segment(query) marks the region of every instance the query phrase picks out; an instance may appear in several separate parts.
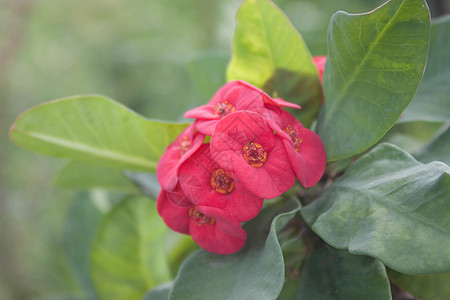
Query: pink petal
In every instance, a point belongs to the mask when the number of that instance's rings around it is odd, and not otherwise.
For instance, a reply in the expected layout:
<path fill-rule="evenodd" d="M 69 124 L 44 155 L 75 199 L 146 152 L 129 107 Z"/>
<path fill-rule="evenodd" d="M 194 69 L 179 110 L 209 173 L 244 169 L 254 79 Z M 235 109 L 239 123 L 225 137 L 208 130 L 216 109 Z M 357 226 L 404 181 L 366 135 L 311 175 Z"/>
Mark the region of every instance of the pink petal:
<path fill-rule="evenodd" d="M 169 199 L 166 191 L 162 189 L 158 196 L 157 201 L 157 210 L 159 214 L 169 228 L 177 232 L 184 234 L 189 234 L 189 225 L 191 221 L 189 215 L 189 211 L 190 207 L 184 207 L 178 206 L 172 203 Z"/>

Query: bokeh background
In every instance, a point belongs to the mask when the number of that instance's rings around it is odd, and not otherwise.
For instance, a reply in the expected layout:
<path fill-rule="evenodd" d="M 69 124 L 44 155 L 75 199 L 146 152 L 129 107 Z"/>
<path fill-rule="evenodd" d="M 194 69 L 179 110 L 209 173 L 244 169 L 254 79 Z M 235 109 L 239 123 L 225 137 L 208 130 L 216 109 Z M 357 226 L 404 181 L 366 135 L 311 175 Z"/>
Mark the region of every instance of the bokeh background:
<path fill-rule="evenodd" d="M 235 15 L 241 0 L 76 0 L 0 0 L 0 299 L 95 299 L 92 284 L 85 278 L 88 273 L 88 246 L 102 215 L 108 211 L 110 202 L 120 197 L 121 193 L 111 193 L 98 189 L 87 191 L 71 191 L 52 186 L 53 179 L 65 161 L 41 156 L 18 148 L 8 138 L 8 130 L 17 115 L 32 106 L 46 101 L 71 95 L 96 93 L 107 95 L 149 118 L 180 120 L 184 111 L 207 101 L 218 87 L 225 82 L 225 69 L 230 57 Z M 357 12 L 369 11 L 383 2 L 379 0 L 275 0 L 302 34 L 313 55 L 326 55 L 326 32 L 331 15 L 338 10 Z M 399 128 L 396 132 L 398 138 L 414 150 L 431 138 L 422 123 L 411 126 Z M 434 17 L 448 12 L 449 1 L 428 1 Z M 434 131 L 439 125 L 427 124 L 429 130 Z"/>

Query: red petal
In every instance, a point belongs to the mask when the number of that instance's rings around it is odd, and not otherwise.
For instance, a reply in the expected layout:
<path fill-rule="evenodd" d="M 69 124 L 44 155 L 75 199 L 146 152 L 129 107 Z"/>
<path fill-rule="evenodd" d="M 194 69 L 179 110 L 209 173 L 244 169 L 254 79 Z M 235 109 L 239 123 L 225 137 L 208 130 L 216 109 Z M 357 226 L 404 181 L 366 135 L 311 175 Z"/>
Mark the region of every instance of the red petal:
<path fill-rule="evenodd" d="M 185 112 L 184 116 L 185 118 L 189 118 L 198 119 L 198 118 L 203 119 L 219 119 L 220 117 L 214 113 L 214 109 L 211 105 L 207 104 L 208 105 L 203 105 L 189 110 Z"/>
<path fill-rule="evenodd" d="M 189 211 L 190 207 L 184 207 L 178 206 L 172 203 L 169 199 L 166 191 L 162 189 L 158 196 L 157 201 L 157 211 L 164 221 L 169 228 L 177 232 L 184 234 L 189 234 L 189 225 L 191 220 L 189 216 Z"/>
<path fill-rule="evenodd" d="M 254 168 L 247 164 L 243 157 L 240 162 L 234 165 L 235 169 L 236 175 L 242 182 L 247 189 L 254 194 L 265 199 L 269 199 L 277 197 L 289 189 L 294 185 L 296 177 L 292 169 L 290 161 L 286 158 L 286 150 L 281 139 L 277 139 L 272 150 L 268 155 L 266 163 L 260 168 Z"/>
<path fill-rule="evenodd" d="M 214 95 L 210 100 L 208 103 L 209 104 L 214 104 L 221 100 L 228 91 L 234 87 L 238 86 L 240 85 L 239 81 L 230 81 L 221 87 Z"/>
<path fill-rule="evenodd" d="M 211 225 L 205 224 L 198 225 L 193 220 L 190 224 L 190 231 L 194 240 L 199 246 L 208 251 L 217 254 L 226 255 L 234 253 L 240 250 L 244 246 L 247 234 L 242 228 L 239 222 L 219 209 L 213 207 L 199 206 L 198 208 L 204 215 L 215 219 L 215 224 Z"/>
<path fill-rule="evenodd" d="M 299 135 L 303 140 L 300 145 L 298 152 L 293 148 L 292 143 L 285 141 L 288 157 L 292 164 L 295 173 L 304 187 L 312 187 L 320 180 L 323 175 L 326 165 L 326 154 L 324 146 L 319 136 L 314 132 L 306 128 L 299 129 Z"/>
<path fill-rule="evenodd" d="M 166 190 L 173 190 L 177 184 L 178 180 L 177 174 L 179 166 L 202 145 L 205 136 L 199 132 L 195 133 L 195 127 L 191 124 L 177 137 L 173 143 L 168 146 L 166 150 L 161 157 L 158 163 L 156 171 L 156 175 L 159 182 L 162 188 Z M 185 137 L 191 142 L 191 146 L 188 151 L 181 156 L 180 151 L 180 141 Z"/>
<path fill-rule="evenodd" d="M 323 74 L 326 62 L 327 57 L 325 56 L 314 56 L 313 59 L 314 64 L 315 64 L 317 69 L 318 69 L 320 81 L 322 82 L 323 78 Z"/>
<path fill-rule="evenodd" d="M 270 99 L 277 105 L 283 107 L 289 107 L 299 109 L 301 109 L 301 106 L 297 104 L 289 102 L 288 102 L 280 98 L 273 98 L 275 99 Z M 271 103 L 270 103 L 270 104 L 274 105 Z"/>

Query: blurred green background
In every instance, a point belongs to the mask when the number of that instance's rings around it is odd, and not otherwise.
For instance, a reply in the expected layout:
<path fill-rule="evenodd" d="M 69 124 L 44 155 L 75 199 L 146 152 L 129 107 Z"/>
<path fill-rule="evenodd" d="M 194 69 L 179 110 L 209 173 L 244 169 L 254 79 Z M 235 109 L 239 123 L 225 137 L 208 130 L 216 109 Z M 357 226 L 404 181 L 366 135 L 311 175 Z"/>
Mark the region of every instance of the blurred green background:
<path fill-rule="evenodd" d="M 127 0 L 0 0 L 0 299 L 95 299 L 91 284 L 82 276 L 88 273 L 87 254 L 88 245 L 101 217 L 107 210 L 110 199 L 117 199 L 120 195 L 97 190 L 87 192 L 62 190 L 52 187 L 52 179 L 65 161 L 45 157 L 17 148 L 8 138 L 8 130 L 17 115 L 32 106 L 49 100 L 77 94 L 96 93 L 103 94 L 125 104 L 146 117 L 171 120 L 180 120 L 185 110 L 205 103 L 218 87 L 225 82 L 225 71 L 231 52 L 231 41 L 234 28 L 234 15 L 241 2 L 237 0 Z M 313 55 L 326 55 L 326 32 L 330 16 L 338 10 L 353 12 L 364 12 L 374 8 L 383 2 L 378 0 L 313 0 L 307 1 L 275 0 L 302 34 Z M 450 5 L 444 1 L 429 1 L 433 17 L 444 13 Z"/>

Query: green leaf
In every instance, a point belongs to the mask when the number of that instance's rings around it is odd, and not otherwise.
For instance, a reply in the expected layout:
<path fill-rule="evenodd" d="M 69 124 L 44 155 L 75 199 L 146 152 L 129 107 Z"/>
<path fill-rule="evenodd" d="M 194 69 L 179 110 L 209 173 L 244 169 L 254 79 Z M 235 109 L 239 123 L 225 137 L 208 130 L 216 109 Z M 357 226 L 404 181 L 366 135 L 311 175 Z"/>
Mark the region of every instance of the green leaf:
<path fill-rule="evenodd" d="M 422 121 L 427 121 L 436 122 L 441 121 L 445 122 L 450 121 L 450 103 L 449 99 L 450 89 L 450 56 L 448 52 L 450 48 L 450 41 L 449 37 L 450 27 L 450 15 L 437 19 L 433 19 L 431 30 L 430 43 L 426 70 L 419 88 L 410 105 L 405 111 L 399 122 Z"/>
<path fill-rule="evenodd" d="M 292 200 L 281 205 L 271 206 L 265 209 L 254 219 L 246 224 L 245 228 L 249 237 L 243 249 L 235 254 L 223 256 L 210 253 L 202 250 L 196 253 L 186 260 L 180 269 L 170 295 L 170 299 L 184 299 L 188 297 L 195 299 L 275 299 L 279 294 L 284 284 L 284 264 L 281 249 L 277 237 L 277 232 L 293 217 L 300 207 L 298 201 Z"/>
<path fill-rule="evenodd" d="M 53 182 L 53 184 L 57 187 L 69 189 L 90 189 L 97 188 L 134 193 L 138 191 L 136 187 L 123 175 L 121 170 L 99 165 L 94 165 L 90 163 L 74 161 L 71 161 L 64 166 L 59 172 Z"/>
<path fill-rule="evenodd" d="M 388 270 L 389 277 L 399 286 L 411 294 L 415 297 L 419 299 L 425 300 L 446 299 L 450 299 L 450 273 L 433 274 L 429 275 L 419 276 L 408 275 L 396 272 L 392 270 Z"/>
<path fill-rule="evenodd" d="M 416 159 L 424 163 L 428 163 L 432 161 L 439 161 L 443 162 L 448 165 L 450 165 L 450 127 L 448 124 L 445 129 L 423 149 L 416 155 Z"/>
<path fill-rule="evenodd" d="M 387 299 L 391 299 L 390 287 L 389 282 L 384 265 L 377 260 L 371 257 L 350 255 L 347 251 L 321 248 L 315 251 L 307 260 L 301 272 L 300 281 L 295 299 Z"/>
<path fill-rule="evenodd" d="M 118 204 L 107 216 L 103 221 L 95 239 L 91 254 L 91 261 L 92 275 L 97 292 L 101 299 L 113 300 L 118 299 L 141 299 L 149 289 L 159 284 L 169 281 L 171 277 L 165 245 L 167 227 L 157 213 L 155 201 L 142 197 L 130 197 Z"/>
<path fill-rule="evenodd" d="M 430 27 L 430 20 L 428 8 L 424 0 L 391 0 L 370 13 L 358 14 L 350 14 L 341 11 L 333 14 L 328 31 L 328 56 L 324 76 L 325 103 L 319 115 L 317 131 L 324 142 L 329 162 L 361 153 L 377 142 L 393 126 L 413 97 L 421 79 L 426 62 Z"/>
<path fill-rule="evenodd" d="M 173 281 L 168 283 L 164 284 L 157 287 L 151 290 L 144 296 L 143 300 L 168 300 L 170 291 L 173 285 Z"/>
<path fill-rule="evenodd" d="M 450 167 L 440 162 L 434 162 L 425 165 L 416 161 L 413 157 L 396 146 L 388 144 L 381 144 L 350 167 L 345 174 L 332 184 L 321 197 L 302 209 L 301 213 L 306 221 L 319 236 L 332 246 L 339 249 L 348 249 L 350 253 L 367 255 L 375 257 L 391 268 L 404 273 L 415 274 L 423 274 L 435 272 L 444 272 L 450 270 L 450 218 L 450 173 Z"/>
<path fill-rule="evenodd" d="M 15 121 L 10 130 L 10 137 L 18 145 L 42 154 L 76 160 L 88 161 L 132 170 L 155 171 L 158 160 L 166 148 L 188 124 L 175 124 L 148 120 L 138 115 L 120 104 L 103 96 L 89 95 L 87 96 L 76 96 L 48 102 L 37 106 L 21 114 Z"/>
<path fill-rule="evenodd" d="M 227 71 L 227 80 L 234 80 L 242 79 L 262 89 L 270 94 L 278 96 L 288 101 L 302 105 L 304 113 L 299 115 L 301 120 L 308 123 L 317 112 L 322 95 L 318 73 L 310 54 L 301 36 L 281 10 L 268 0 L 245 0 L 239 10 L 236 17 L 237 23 L 233 40 L 233 49 L 232 58 Z"/>
<path fill-rule="evenodd" d="M 65 220 L 63 230 L 64 248 L 72 268 L 76 274 L 81 285 L 86 294 L 83 299 L 96 299 L 95 292 L 90 271 L 89 262 L 90 252 L 96 231 L 104 214 L 94 205 L 86 192 L 81 193 L 77 193 L 68 210 Z"/>

